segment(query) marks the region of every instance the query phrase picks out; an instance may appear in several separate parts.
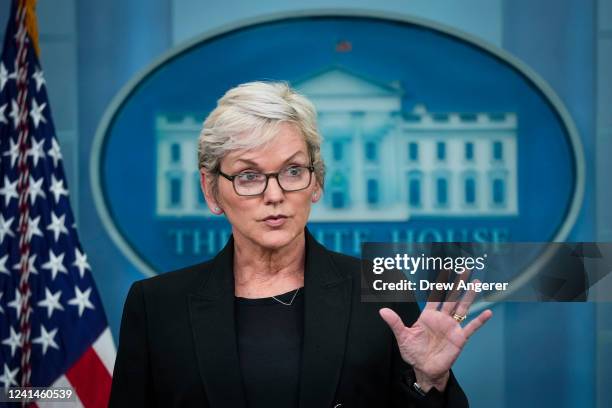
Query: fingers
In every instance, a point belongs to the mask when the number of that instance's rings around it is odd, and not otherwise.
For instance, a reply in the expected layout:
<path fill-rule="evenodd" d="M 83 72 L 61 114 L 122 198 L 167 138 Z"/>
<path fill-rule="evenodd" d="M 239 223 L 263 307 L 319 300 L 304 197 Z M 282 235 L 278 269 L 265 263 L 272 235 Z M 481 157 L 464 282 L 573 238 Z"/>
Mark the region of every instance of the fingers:
<path fill-rule="evenodd" d="M 392 310 L 388 308 L 383 308 L 379 310 L 379 313 L 382 318 L 389 326 L 393 332 L 397 340 L 400 340 L 400 335 L 405 326 L 400 316 Z"/>
<path fill-rule="evenodd" d="M 446 313 L 451 314 L 455 309 L 457 305 L 457 301 L 461 296 L 462 291 L 458 289 L 459 283 L 460 281 L 466 282 L 471 274 L 471 270 L 467 270 L 461 274 L 456 274 L 453 286 L 453 290 L 449 294 L 445 300 L 442 305 L 441 311 Z"/>
<path fill-rule="evenodd" d="M 470 337 L 492 317 L 492 312 L 489 308 L 481 313 L 477 317 L 472 320 L 465 326 L 464 331 L 466 338 Z"/>
<path fill-rule="evenodd" d="M 440 301 L 444 299 L 444 293 L 441 289 L 437 289 L 438 285 L 436 285 L 434 289 L 430 293 L 426 304 L 425 309 L 437 310 L 440 304 Z M 443 270 L 439 272 L 435 283 L 442 283 L 447 282 L 450 271 L 448 270 Z"/>
<path fill-rule="evenodd" d="M 427 309 L 433 310 L 437 310 L 438 306 L 439 306 L 440 302 L 428 301 L 425 306 L 424 310 L 429 310 Z"/>
<path fill-rule="evenodd" d="M 465 293 L 462 299 L 458 304 L 454 312 L 453 313 L 458 315 L 463 316 L 467 315 L 469 308 L 475 299 L 476 297 L 476 293 L 474 290 L 470 290 Z M 471 282 L 480 283 L 479 279 L 475 279 Z"/>

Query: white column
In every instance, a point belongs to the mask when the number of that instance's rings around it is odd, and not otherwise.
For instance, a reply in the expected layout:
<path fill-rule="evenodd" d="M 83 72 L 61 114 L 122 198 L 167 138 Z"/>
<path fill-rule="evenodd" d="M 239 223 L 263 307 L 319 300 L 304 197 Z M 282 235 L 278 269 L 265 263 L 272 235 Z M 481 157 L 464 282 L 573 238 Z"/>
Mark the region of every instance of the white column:
<path fill-rule="evenodd" d="M 351 118 L 351 124 L 354 130 L 352 142 L 352 152 L 353 170 L 351 174 L 350 184 L 351 188 L 351 201 L 353 209 L 365 210 L 365 204 L 366 200 L 365 193 L 365 188 L 367 181 L 365 177 L 363 162 L 364 162 L 362 123 L 362 119 Z"/>

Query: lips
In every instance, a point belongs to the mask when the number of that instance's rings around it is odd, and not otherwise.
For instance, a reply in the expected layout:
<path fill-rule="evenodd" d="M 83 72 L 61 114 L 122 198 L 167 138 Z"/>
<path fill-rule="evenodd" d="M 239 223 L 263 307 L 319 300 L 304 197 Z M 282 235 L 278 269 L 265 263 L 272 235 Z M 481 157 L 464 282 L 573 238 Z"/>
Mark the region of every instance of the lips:
<path fill-rule="evenodd" d="M 282 214 L 277 214 L 279 215 L 271 215 L 263 219 L 263 221 L 272 220 L 274 220 L 282 218 L 287 218 L 286 216 Z"/>
<path fill-rule="evenodd" d="M 276 215 L 272 215 L 267 217 L 262 220 L 266 225 L 273 228 L 280 227 L 284 224 L 287 218 L 287 216 L 280 214 Z"/>

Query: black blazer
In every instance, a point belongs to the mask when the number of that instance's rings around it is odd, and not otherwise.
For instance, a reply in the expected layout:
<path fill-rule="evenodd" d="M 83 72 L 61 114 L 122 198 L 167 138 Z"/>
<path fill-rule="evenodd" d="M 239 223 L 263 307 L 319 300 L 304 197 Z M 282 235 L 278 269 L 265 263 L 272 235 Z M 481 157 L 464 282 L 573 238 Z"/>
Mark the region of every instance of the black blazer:
<path fill-rule="evenodd" d="M 234 311 L 233 238 L 213 260 L 173 272 L 136 282 L 131 287 L 124 307 L 118 351 L 115 363 L 109 407 L 247 407 L 239 366 Z M 377 312 L 382 306 L 391 306 L 409 326 L 418 318 L 419 310 L 415 303 L 397 303 L 389 305 L 360 302 L 360 260 L 329 251 L 317 242 L 306 230 L 306 259 L 304 281 L 304 332 L 299 399 L 299 408 L 408 407 L 468 407 L 467 399 L 452 374 L 444 395 L 435 390 L 422 398 L 406 384 L 405 377 L 413 371 L 401 358 L 393 334 Z"/>

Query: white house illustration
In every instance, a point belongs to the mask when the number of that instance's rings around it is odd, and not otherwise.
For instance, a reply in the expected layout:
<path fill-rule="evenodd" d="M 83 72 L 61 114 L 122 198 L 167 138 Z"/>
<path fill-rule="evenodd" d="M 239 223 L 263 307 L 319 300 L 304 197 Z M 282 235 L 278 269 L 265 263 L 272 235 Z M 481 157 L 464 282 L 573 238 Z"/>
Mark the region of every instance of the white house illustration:
<path fill-rule="evenodd" d="M 455 112 L 429 112 L 424 105 L 418 104 L 405 111 L 402 105 L 403 90 L 397 83 L 383 84 L 334 66 L 293 85 L 313 102 L 317 109 L 319 127 L 323 137 L 322 153 L 327 167 L 325 193 L 322 200 L 312 208 L 311 221 L 402 221 L 414 217 L 430 217 L 513 216 L 518 214 L 517 155 L 517 119 L 515 113 Z M 157 116 L 157 215 L 162 216 L 210 216 L 200 191 L 197 167 L 197 140 L 201 122 L 188 115 L 178 118 Z"/>

